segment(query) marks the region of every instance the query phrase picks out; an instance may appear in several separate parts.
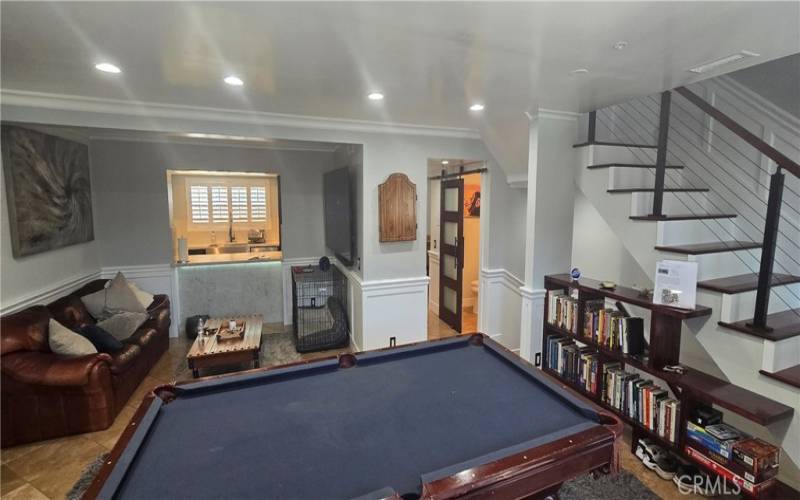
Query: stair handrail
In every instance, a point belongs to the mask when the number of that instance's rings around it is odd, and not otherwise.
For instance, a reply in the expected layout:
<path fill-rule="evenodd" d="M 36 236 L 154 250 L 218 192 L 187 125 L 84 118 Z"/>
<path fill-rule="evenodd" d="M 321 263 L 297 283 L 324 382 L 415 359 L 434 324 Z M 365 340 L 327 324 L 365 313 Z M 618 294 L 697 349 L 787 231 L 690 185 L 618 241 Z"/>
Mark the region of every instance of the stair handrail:
<path fill-rule="evenodd" d="M 681 86 L 674 89 L 674 90 L 703 111 L 760 152 L 772 160 L 781 168 L 791 173 L 796 177 L 800 178 L 800 165 L 792 160 L 748 130 L 723 112 L 684 86 Z"/>

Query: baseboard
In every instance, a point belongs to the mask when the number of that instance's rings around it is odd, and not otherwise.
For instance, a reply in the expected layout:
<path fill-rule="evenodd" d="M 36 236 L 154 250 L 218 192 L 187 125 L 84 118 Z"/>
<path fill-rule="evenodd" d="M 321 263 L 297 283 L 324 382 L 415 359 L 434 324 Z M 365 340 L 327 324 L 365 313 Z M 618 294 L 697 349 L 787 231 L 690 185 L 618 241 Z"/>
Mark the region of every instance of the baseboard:
<path fill-rule="evenodd" d="M 66 295 L 91 281 L 101 277 L 101 272 L 97 271 L 69 278 L 60 281 L 52 285 L 24 295 L 11 300 L 0 305 L 0 315 L 4 316 L 21 310 L 34 305 L 45 304 Z"/>

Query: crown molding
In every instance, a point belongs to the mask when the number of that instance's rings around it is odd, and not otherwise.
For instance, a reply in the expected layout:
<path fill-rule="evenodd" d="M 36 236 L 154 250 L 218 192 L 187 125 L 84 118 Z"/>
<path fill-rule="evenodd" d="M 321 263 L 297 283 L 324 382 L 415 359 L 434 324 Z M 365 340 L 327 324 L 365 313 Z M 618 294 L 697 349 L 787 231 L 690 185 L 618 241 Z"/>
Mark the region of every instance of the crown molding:
<path fill-rule="evenodd" d="M 323 129 L 354 132 L 395 134 L 473 139 L 481 139 L 478 130 L 454 127 L 442 127 L 397 123 L 333 118 L 254 111 L 230 110 L 208 107 L 100 98 L 62 94 L 35 92 L 16 89 L 0 89 L 0 103 L 5 107 L 23 107 L 124 116 L 222 122 L 266 126 L 277 126 L 308 129 Z"/>

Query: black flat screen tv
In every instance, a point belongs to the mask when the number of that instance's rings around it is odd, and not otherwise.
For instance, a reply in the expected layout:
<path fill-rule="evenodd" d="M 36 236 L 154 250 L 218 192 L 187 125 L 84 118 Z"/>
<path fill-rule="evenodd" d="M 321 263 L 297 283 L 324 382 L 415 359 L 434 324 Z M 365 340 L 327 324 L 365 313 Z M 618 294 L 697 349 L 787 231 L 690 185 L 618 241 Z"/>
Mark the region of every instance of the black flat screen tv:
<path fill-rule="evenodd" d="M 352 266 L 355 259 L 355 249 L 353 231 L 352 203 L 350 178 L 348 168 L 344 167 L 324 174 L 323 179 L 324 209 L 325 241 L 327 248 L 332 251 L 338 260 L 348 267 Z"/>

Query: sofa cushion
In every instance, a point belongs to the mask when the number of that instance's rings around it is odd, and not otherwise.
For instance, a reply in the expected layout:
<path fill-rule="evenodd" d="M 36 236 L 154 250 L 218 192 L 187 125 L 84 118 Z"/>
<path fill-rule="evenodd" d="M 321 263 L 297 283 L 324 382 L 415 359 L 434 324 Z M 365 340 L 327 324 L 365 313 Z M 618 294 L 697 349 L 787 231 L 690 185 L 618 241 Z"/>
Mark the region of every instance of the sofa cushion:
<path fill-rule="evenodd" d="M 122 348 L 112 354 L 111 373 L 118 374 L 124 372 L 133 365 L 141 353 L 141 348 L 137 345 L 125 343 Z"/>
<path fill-rule="evenodd" d="M 137 312 L 123 312 L 114 315 L 104 320 L 97 323 L 98 326 L 109 333 L 118 340 L 124 340 L 131 336 L 148 318 L 148 314 Z"/>
<path fill-rule="evenodd" d="M 101 320 L 106 318 L 111 315 L 107 313 L 105 308 L 106 298 L 106 289 L 103 289 L 81 297 L 81 300 L 88 311 L 96 320 Z"/>
<path fill-rule="evenodd" d="M 50 349 L 56 354 L 67 356 L 81 356 L 98 352 L 91 342 L 81 335 L 62 325 L 53 319 L 50 319 L 48 329 L 48 340 Z"/>
<path fill-rule="evenodd" d="M 127 280 L 122 273 L 118 273 L 109 283 L 106 289 L 105 306 L 105 311 L 112 314 L 120 312 L 135 312 L 144 313 L 148 304 L 142 306 L 142 304 Z"/>
<path fill-rule="evenodd" d="M 47 307 L 53 319 L 70 329 L 75 329 L 84 324 L 95 322 L 81 299 L 74 295 L 67 295 L 56 300 L 48 304 Z"/>
<path fill-rule="evenodd" d="M 153 303 L 154 295 L 150 293 L 140 289 L 137 284 L 133 282 L 129 282 L 130 287 L 137 299 L 145 310 Z"/>
<path fill-rule="evenodd" d="M 112 354 L 123 348 L 123 344 L 108 332 L 95 324 L 83 324 L 76 328 L 76 332 L 80 334 L 89 340 L 99 352 Z"/>

